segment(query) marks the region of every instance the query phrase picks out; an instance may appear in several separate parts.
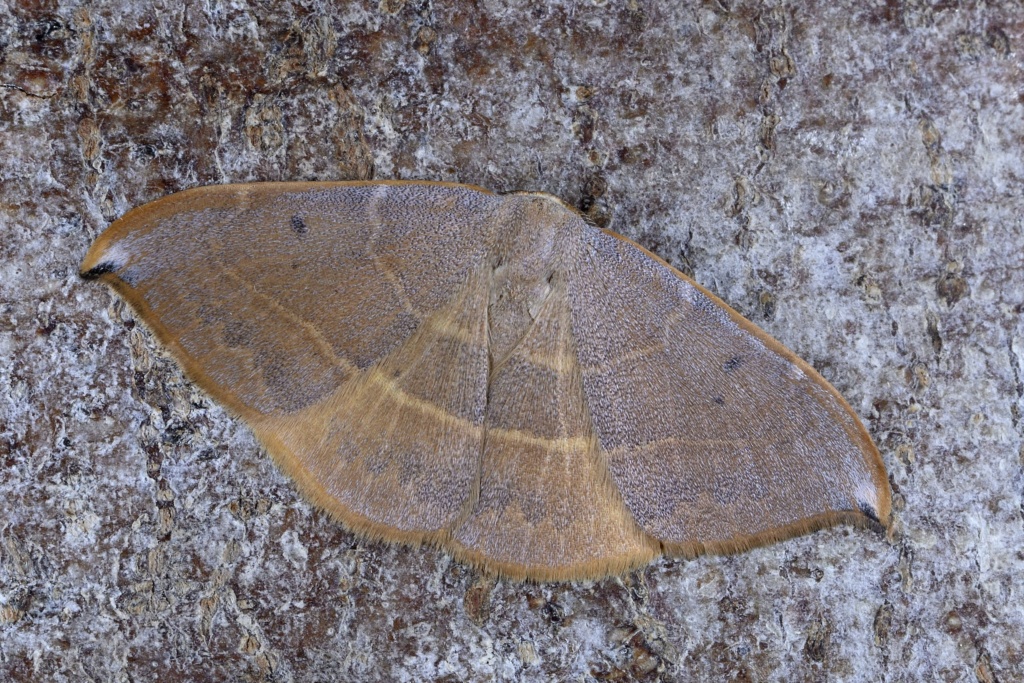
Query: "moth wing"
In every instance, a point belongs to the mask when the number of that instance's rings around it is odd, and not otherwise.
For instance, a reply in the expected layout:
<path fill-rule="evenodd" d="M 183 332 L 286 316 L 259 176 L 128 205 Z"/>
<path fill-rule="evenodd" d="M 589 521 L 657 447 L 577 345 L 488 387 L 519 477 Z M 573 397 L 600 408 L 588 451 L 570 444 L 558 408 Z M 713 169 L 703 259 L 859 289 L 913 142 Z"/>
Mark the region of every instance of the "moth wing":
<path fill-rule="evenodd" d="M 479 457 L 488 365 L 486 346 L 486 289 L 480 281 L 488 231 L 500 201 L 497 196 L 465 186 L 419 183 L 272 183 L 201 188 L 179 193 L 134 210 L 115 222 L 95 243 L 82 265 L 82 274 L 101 278 L 127 300 L 200 386 L 245 419 L 278 462 L 313 500 L 360 531 L 393 539 L 424 540 L 452 522 L 468 500 Z"/>
<path fill-rule="evenodd" d="M 517 578 L 567 579 L 618 573 L 655 558 L 661 549 L 637 527 L 609 476 L 588 415 L 573 338 L 564 278 L 558 277 L 532 325 L 507 359 L 492 371 L 490 386 L 478 496 L 469 515 L 453 531 L 452 544 L 456 554 Z"/>
<path fill-rule="evenodd" d="M 841 396 L 807 364 L 698 285 L 631 242 L 613 234 L 590 229 L 580 244 L 568 276 L 568 296 L 584 388 L 597 437 L 616 486 L 640 527 L 663 543 L 668 552 L 695 554 L 706 550 L 730 552 L 841 521 L 869 517 L 888 523 L 890 496 L 884 466 L 866 430 Z"/>

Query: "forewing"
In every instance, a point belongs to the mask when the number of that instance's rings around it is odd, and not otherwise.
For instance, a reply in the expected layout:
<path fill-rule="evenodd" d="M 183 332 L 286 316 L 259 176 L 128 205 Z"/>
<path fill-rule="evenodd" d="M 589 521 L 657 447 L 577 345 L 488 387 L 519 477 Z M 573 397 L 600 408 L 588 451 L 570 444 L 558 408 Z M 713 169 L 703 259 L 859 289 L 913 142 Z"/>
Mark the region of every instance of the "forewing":
<path fill-rule="evenodd" d="M 400 183 L 288 184 L 214 186 L 180 193 L 130 212 L 101 235 L 82 264 L 83 274 L 102 278 L 128 300 L 198 384 L 246 419 L 282 465 L 317 502 L 363 531 L 393 538 L 417 539 L 450 523 L 467 500 L 478 457 L 487 370 L 485 326 L 486 295 L 478 280 L 499 197 L 464 186 Z"/>
<path fill-rule="evenodd" d="M 889 513 L 889 493 L 881 461 L 863 426 L 838 393 L 804 362 L 686 278 L 625 239 L 590 229 L 581 242 L 569 273 L 569 299 L 584 388 L 596 433 L 615 483 L 640 526 L 675 552 L 732 551 L 863 514 L 886 521 Z"/>

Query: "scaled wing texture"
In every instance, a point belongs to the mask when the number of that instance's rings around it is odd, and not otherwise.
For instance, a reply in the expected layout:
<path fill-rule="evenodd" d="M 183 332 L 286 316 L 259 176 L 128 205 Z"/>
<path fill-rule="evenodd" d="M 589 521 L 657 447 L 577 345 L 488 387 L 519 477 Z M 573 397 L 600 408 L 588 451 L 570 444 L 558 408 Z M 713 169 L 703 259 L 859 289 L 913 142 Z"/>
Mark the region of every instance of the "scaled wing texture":
<path fill-rule="evenodd" d="M 705 290 L 624 238 L 596 229 L 556 199 L 540 194 L 496 195 L 467 185 L 410 182 L 228 184 L 180 192 L 127 213 L 98 238 L 82 265 L 83 276 L 100 278 L 127 300 L 198 385 L 246 421 L 277 462 L 311 500 L 363 535 L 395 541 L 435 543 L 467 561 L 508 576 L 541 580 L 597 577 L 639 566 L 664 553 L 731 552 L 835 523 L 868 517 L 888 524 L 890 494 L 883 464 L 863 425 L 838 393 L 809 366 Z"/>

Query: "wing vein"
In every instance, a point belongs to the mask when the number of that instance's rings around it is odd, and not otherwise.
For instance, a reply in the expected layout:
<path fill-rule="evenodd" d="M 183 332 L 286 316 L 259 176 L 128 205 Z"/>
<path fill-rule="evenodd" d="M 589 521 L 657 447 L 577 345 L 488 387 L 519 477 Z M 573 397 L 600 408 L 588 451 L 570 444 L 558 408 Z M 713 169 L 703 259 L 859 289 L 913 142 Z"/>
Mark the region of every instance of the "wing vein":
<path fill-rule="evenodd" d="M 490 306 L 488 297 L 484 309 L 484 335 L 485 352 L 488 360 L 488 373 L 485 381 L 487 382 L 482 411 L 483 418 L 480 427 L 481 432 L 476 460 L 474 477 L 472 481 L 470 494 L 459 513 L 454 520 L 444 531 L 449 539 L 453 537 L 455 533 L 471 516 L 479 500 L 482 484 L 484 455 L 487 446 L 488 432 L 487 417 L 491 399 L 491 379 L 493 375 L 493 370 L 490 349 Z M 488 288 L 483 291 L 488 291 L 493 281 L 493 271 L 491 271 L 490 280 L 487 284 Z"/>
<path fill-rule="evenodd" d="M 377 229 L 373 231 L 366 243 L 366 253 L 380 273 L 389 284 L 401 303 L 403 310 L 419 319 L 420 316 L 410 300 L 400 279 L 394 272 L 380 257 L 376 251 L 376 240 L 379 235 L 381 224 L 379 221 L 376 225 Z"/>
<path fill-rule="evenodd" d="M 260 291 L 256 284 L 247 280 L 234 269 L 221 265 L 220 270 L 230 278 L 251 291 L 255 297 L 269 304 L 271 310 L 303 329 L 313 341 L 319 351 L 331 362 L 349 373 L 358 372 L 358 368 L 352 363 L 343 357 L 338 355 L 331 344 L 313 324 L 288 310 L 273 297 Z"/>

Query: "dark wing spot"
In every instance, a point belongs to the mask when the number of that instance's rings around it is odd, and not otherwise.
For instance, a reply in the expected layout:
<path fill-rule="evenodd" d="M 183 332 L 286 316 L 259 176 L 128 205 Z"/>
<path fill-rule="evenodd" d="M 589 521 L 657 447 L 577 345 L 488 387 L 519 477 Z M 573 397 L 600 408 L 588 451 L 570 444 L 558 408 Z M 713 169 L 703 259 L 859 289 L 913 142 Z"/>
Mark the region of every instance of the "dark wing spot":
<path fill-rule="evenodd" d="M 720 406 L 724 406 L 725 405 L 725 401 L 723 397 L 721 396 L 717 396 L 713 398 L 713 402 L 718 405 Z"/>
<path fill-rule="evenodd" d="M 296 234 L 300 236 L 304 235 L 308 232 L 308 228 L 303 219 L 297 215 L 293 215 L 291 218 L 291 228 Z"/>
<path fill-rule="evenodd" d="M 197 307 L 196 312 L 197 317 L 205 323 L 208 324 L 216 324 L 223 319 L 223 312 L 220 307 L 213 306 L 206 304 L 202 304 Z"/>
<path fill-rule="evenodd" d="M 282 413 L 294 413 L 313 403 L 334 389 L 344 378 L 340 372 L 334 369 L 320 370 L 311 373 L 312 368 L 300 359 L 282 352 L 257 350 L 254 356 L 254 368 L 260 372 L 266 392 L 258 392 L 251 404 L 259 406 L 262 411 L 271 410 Z"/>
<path fill-rule="evenodd" d="M 242 321 L 234 321 L 225 325 L 223 332 L 224 343 L 229 347 L 233 348 L 250 346 L 256 334 L 256 329 L 252 324 Z"/>
<path fill-rule="evenodd" d="M 723 364 L 723 370 L 726 372 L 732 372 L 740 367 L 744 362 L 744 358 L 741 356 L 734 356 Z"/>

